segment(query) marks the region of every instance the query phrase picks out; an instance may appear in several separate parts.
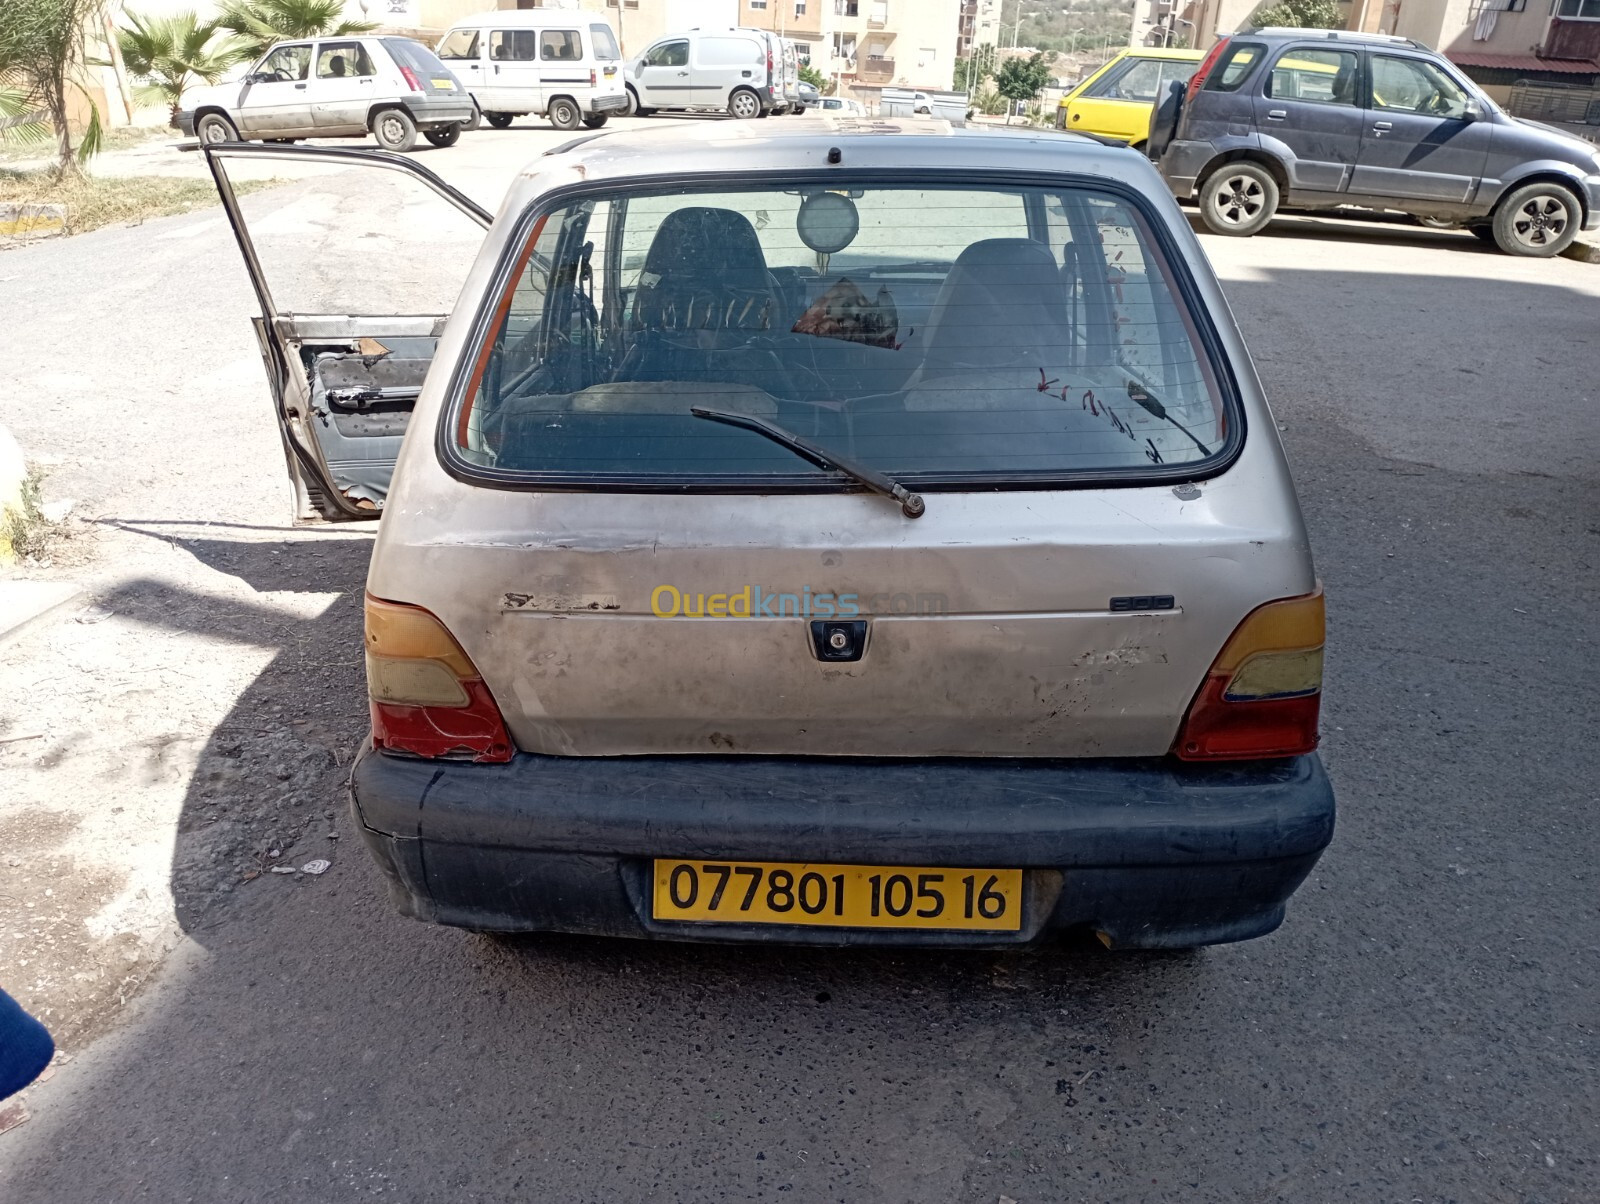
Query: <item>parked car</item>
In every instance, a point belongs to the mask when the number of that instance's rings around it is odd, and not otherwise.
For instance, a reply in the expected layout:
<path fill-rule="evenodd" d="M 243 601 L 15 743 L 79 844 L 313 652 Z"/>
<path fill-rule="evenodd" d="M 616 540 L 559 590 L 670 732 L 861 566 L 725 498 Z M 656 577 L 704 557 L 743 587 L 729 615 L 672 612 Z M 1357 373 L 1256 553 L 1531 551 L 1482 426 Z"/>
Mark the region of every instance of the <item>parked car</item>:
<path fill-rule="evenodd" d="M 1150 124 L 1153 106 L 1173 82 L 1186 84 L 1204 55 L 1192 50 L 1136 47 L 1118 54 L 1066 93 L 1059 102 L 1056 121 L 1058 128 L 1121 139 L 1142 150 Z"/>
<path fill-rule="evenodd" d="M 629 63 L 626 72 L 630 114 L 648 116 L 660 110 L 722 110 L 739 119 L 765 117 L 789 106 L 785 80 L 784 40 L 766 31 L 736 28 L 696 29 L 659 39 Z"/>
<path fill-rule="evenodd" d="M 286 143 L 309 137 L 364 136 L 370 131 L 380 147 L 397 152 L 412 149 L 420 132 L 433 146 L 451 146 L 476 115 L 472 100 L 458 80 L 425 45 L 403 37 L 341 36 L 280 42 L 274 46 L 237 82 L 187 89 L 172 124 L 184 134 L 198 137 L 203 144 L 256 139 Z"/>
<path fill-rule="evenodd" d="M 566 8 L 483 12 L 457 21 L 440 41 L 437 55 L 460 75 L 489 125 L 506 129 L 517 116 L 532 114 L 547 118 L 556 129 L 601 128 L 612 114 L 624 113 L 628 106 L 621 70 L 621 53 L 615 33 L 603 17 Z"/>
<path fill-rule="evenodd" d="M 1150 132 L 1151 148 L 1161 148 L 1160 169 L 1177 198 L 1197 196 L 1203 221 L 1215 234 L 1248 235 L 1261 231 L 1280 206 L 1315 210 L 1352 206 L 1405 213 L 1435 222 L 1461 224 L 1509 254 L 1544 257 L 1557 255 L 1583 230 L 1600 229 L 1600 149 L 1585 141 L 1506 114 L 1444 57 L 1409 39 L 1331 31 L 1264 29 L 1219 39 L 1183 92 L 1158 108 Z"/>
<path fill-rule="evenodd" d="M 808 109 L 818 107 L 822 99 L 820 90 L 813 85 L 805 81 L 800 81 L 798 88 L 800 100 L 794 111 L 802 113 Z"/>
<path fill-rule="evenodd" d="M 819 102 L 818 106 L 822 111 L 843 116 L 865 116 L 865 108 L 857 101 L 852 99 L 835 97 L 823 97 Z"/>
<path fill-rule="evenodd" d="M 1335 800 L 1316 753 L 1324 607 L 1283 449 L 1249 355 L 1198 241 L 1147 159 L 1073 136 L 1045 141 L 908 120 L 897 133 L 789 123 L 606 134 L 548 153 L 515 181 L 495 217 L 407 160 L 364 164 L 414 175 L 489 230 L 451 312 L 376 314 L 355 296 L 327 313 L 278 311 L 225 166 L 252 153 L 340 163 L 360 156 L 327 148 L 211 148 L 221 192 L 264 310 L 258 326 L 292 478 L 326 518 L 371 518 L 383 507 L 364 600 L 372 737 L 351 772 L 356 825 L 406 915 L 486 931 L 556 930 L 672 939 L 1014 946 L 1081 929 L 1114 946 L 1191 946 L 1270 932 L 1332 835 Z M 438 264 L 437 229 L 418 224 L 419 254 Z"/>

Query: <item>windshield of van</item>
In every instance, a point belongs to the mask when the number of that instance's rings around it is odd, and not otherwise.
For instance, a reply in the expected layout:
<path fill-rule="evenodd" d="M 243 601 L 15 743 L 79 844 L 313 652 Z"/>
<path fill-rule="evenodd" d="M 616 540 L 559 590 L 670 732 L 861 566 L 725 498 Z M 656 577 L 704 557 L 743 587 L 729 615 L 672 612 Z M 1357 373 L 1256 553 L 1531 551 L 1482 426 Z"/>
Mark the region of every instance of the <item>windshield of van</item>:
<path fill-rule="evenodd" d="M 1221 454 L 1235 423 L 1190 311 L 1141 213 L 1125 198 L 1090 188 L 985 187 L 971 181 L 959 188 L 895 185 L 621 193 L 587 197 L 537 219 L 488 346 L 472 355 L 476 375 L 446 421 L 451 452 L 467 469 L 594 483 L 815 482 L 835 476 L 747 429 L 695 420 L 693 406 L 758 416 L 874 469 L 922 485 L 1037 481 L 1087 474 L 1121 478 L 1172 465 L 1195 466 Z"/>
<path fill-rule="evenodd" d="M 609 26 L 601 24 L 594 24 L 589 27 L 595 59 L 603 62 L 620 60 L 621 53 L 613 32 Z"/>

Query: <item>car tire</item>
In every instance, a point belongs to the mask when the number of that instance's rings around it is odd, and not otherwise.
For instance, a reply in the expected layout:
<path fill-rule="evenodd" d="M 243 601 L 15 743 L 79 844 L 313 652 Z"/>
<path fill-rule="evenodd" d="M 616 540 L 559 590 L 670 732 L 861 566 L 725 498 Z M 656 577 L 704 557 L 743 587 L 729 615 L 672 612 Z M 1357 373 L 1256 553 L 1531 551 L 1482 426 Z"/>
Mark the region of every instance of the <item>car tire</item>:
<path fill-rule="evenodd" d="M 1558 184 L 1538 182 L 1516 189 L 1496 207 L 1492 222 L 1493 241 L 1504 253 L 1524 257 L 1553 257 L 1568 247 L 1576 237 L 1581 221 L 1582 210 L 1577 197 L 1568 189 Z"/>
<path fill-rule="evenodd" d="M 605 126 L 609 118 L 609 114 L 602 113 L 586 115 L 583 119 L 583 125 L 590 129 L 599 129 Z"/>
<path fill-rule="evenodd" d="M 567 131 L 577 129 L 582 123 L 582 112 L 576 102 L 566 97 L 558 97 L 550 102 L 546 111 L 546 116 L 552 127 L 558 130 Z"/>
<path fill-rule="evenodd" d="M 483 121 L 483 116 L 480 110 L 474 105 L 473 115 L 471 119 L 462 125 L 463 131 L 475 131 L 481 128 Z"/>
<path fill-rule="evenodd" d="M 655 114 L 657 110 L 640 106 L 638 94 L 632 86 L 627 86 L 626 91 L 628 101 L 627 116 L 649 117 Z"/>
<path fill-rule="evenodd" d="M 1201 190 L 1200 207 L 1202 218 L 1208 229 L 1215 234 L 1241 237 L 1253 235 L 1266 226 L 1276 211 L 1279 201 L 1279 188 L 1271 173 L 1263 166 L 1249 162 L 1235 162 L 1222 165 L 1208 177 Z"/>
<path fill-rule="evenodd" d="M 239 132 L 231 120 L 221 113 L 210 112 L 201 116 L 196 124 L 196 136 L 202 145 L 212 145 L 223 142 L 232 142 L 240 140 Z"/>
<path fill-rule="evenodd" d="M 741 120 L 755 119 L 765 115 L 758 96 L 753 90 L 746 88 L 738 88 L 731 93 L 726 110 L 733 118 Z"/>
<path fill-rule="evenodd" d="M 424 131 L 423 135 L 434 147 L 445 148 L 454 145 L 460 138 L 464 123 L 458 123 Z"/>
<path fill-rule="evenodd" d="M 397 108 L 383 109 L 373 116 L 371 123 L 372 134 L 380 147 L 391 152 L 405 152 L 411 150 L 416 144 L 418 132 L 415 122 L 407 111 Z"/>
<path fill-rule="evenodd" d="M 294 145 L 302 140 L 295 138 L 286 137 L 284 138 L 272 138 L 263 140 L 267 143 L 275 145 Z"/>
<path fill-rule="evenodd" d="M 505 129 L 510 127 L 514 118 L 514 114 L 502 112 L 483 112 L 482 117 L 492 127 L 498 129 Z"/>

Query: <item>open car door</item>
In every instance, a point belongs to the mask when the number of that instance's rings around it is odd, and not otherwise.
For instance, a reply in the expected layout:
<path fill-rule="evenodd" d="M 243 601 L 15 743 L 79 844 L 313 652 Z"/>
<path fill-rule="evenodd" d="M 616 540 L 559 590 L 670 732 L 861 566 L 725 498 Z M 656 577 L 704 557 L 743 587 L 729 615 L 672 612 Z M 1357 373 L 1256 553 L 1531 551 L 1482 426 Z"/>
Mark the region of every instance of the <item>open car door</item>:
<path fill-rule="evenodd" d="M 294 489 L 296 521 L 373 519 L 379 517 L 404 433 L 442 330 L 492 219 L 491 213 L 424 166 L 385 151 L 224 143 L 203 148 L 259 303 L 261 314 L 254 321 Z M 264 160 L 295 160 L 310 173 L 295 184 L 262 196 L 246 219 L 233 186 L 233 177 L 260 178 Z"/>

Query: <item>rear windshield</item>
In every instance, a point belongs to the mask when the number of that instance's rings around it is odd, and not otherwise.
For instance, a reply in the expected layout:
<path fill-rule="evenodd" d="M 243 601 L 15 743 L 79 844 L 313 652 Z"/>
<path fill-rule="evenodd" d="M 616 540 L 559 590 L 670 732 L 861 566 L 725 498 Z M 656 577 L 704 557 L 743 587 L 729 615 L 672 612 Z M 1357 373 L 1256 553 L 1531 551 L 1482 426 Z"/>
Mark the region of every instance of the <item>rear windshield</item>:
<path fill-rule="evenodd" d="M 447 75 L 448 71 L 438 57 L 427 47 L 413 40 L 400 38 L 387 38 L 382 40 L 398 64 L 408 66 L 420 73 L 432 73 Z"/>
<path fill-rule="evenodd" d="M 1174 465 L 1194 466 L 1220 455 L 1233 422 L 1197 327 L 1142 216 L 1128 200 L 1089 188 L 983 188 L 888 185 L 829 190 L 813 187 L 593 194 L 539 218 L 518 258 L 526 263 L 497 309 L 498 325 L 445 429 L 452 454 L 467 468 L 575 482 L 727 486 L 749 480 L 820 485 L 837 476 L 754 432 L 694 417 L 691 406 L 756 416 L 865 465 L 928 485 L 1025 483 L 1085 474 L 1124 477 Z"/>
<path fill-rule="evenodd" d="M 599 61 L 615 61 L 621 58 L 620 50 L 612 30 L 609 26 L 601 24 L 592 24 L 590 28 L 591 40 L 595 59 Z"/>

